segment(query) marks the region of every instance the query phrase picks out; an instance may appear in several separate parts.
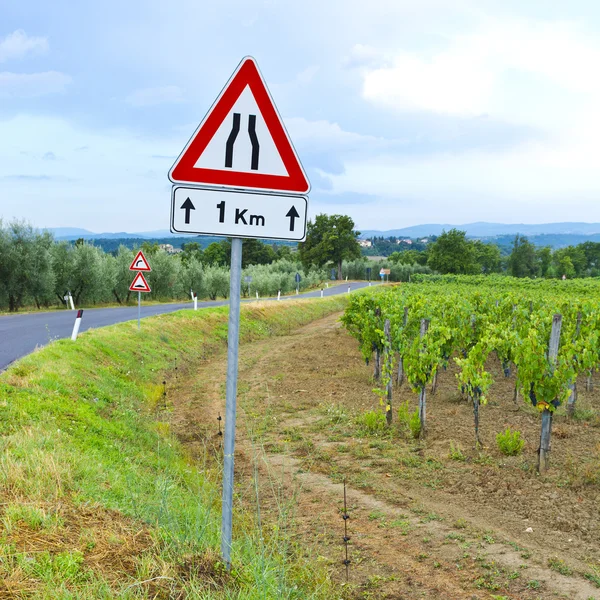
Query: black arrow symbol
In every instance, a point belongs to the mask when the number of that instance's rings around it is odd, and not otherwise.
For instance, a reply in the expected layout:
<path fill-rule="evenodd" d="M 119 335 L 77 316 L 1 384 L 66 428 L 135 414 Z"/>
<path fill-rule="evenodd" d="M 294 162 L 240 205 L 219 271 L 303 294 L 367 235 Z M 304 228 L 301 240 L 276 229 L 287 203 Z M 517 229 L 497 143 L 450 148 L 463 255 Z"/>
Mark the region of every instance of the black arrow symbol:
<path fill-rule="evenodd" d="M 195 210 L 195 208 L 189 197 L 188 197 L 181 207 L 180 208 L 185 210 L 185 223 L 188 224 L 190 223 L 190 212 L 191 210 Z"/>
<path fill-rule="evenodd" d="M 285 216 L 290 218 L 290 231 L 294 231 L 295 221 L 295 219 L 300 217 L 300 216 L 295 207 L 296 206 L 292 206 L 291 208 Z"/>

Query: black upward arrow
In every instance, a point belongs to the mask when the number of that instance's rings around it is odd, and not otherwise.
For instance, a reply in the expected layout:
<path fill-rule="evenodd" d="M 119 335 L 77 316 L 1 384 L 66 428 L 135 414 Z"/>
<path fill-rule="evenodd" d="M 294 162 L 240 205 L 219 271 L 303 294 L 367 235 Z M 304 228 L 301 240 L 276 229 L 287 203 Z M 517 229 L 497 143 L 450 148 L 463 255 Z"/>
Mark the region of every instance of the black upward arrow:
<path fill-rule="evenodd" d="M 295 207 L 296 206 L 292 206 L 291 208 L 285 216 L 290 218 L 290 231 L 294 231 L 295 221 L 295 219 L 300 217 L 300 216 Z"/>
<path fill-rule="evenodd" d="M 185 210 L 185 223 L 188 224 L 190 223 L 190 212 L 191 210 L 195 210 L 195 208 L 189 197 L 188 197 L 181 207 L 180 208 Z"/>

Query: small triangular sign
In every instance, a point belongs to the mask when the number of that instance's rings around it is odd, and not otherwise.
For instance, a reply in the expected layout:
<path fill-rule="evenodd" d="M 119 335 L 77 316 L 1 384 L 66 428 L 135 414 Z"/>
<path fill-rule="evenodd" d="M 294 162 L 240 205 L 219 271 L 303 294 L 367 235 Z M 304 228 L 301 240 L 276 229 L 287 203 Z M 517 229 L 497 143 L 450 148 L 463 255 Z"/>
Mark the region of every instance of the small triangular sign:
<path fill-rule="evenodd" d="M 141 271 L 148 272 L 152 270 L 142 251 L 139 251 L 130 266 L 128 270 L 135 271 Z"/>
<path fill-rule="evenodd" d="M 145 278 L 144 277 L 143 273 L 139 272 L 134 279 L 130 287 L 130 291 L 139 292 L 152 292 Z"/>
<path fill-rule="evenodd" d="M 308 193 L 310 184 L 282 121 L 254 59 L 246 56 L 242 61 L 169 172 L 169 177 L 172 182 L 279 192 Z"/>

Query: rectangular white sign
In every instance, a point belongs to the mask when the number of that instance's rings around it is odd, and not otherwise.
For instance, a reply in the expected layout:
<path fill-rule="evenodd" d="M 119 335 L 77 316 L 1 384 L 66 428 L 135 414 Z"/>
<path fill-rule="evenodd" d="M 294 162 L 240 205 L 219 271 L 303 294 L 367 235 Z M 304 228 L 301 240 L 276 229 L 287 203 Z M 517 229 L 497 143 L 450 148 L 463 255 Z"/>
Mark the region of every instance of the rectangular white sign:
<path fill-rule="evenodd" d="M 305 196 L 285 195 L 273 195 L 240 191 L 192 188 L 184 186 L 174 186 L 172 193 L 171 230 L 175 233 L 190 233 L 231 237 L 273 239 L 293 241 L 304 241 L 306 234 L 308 200 Z"/>

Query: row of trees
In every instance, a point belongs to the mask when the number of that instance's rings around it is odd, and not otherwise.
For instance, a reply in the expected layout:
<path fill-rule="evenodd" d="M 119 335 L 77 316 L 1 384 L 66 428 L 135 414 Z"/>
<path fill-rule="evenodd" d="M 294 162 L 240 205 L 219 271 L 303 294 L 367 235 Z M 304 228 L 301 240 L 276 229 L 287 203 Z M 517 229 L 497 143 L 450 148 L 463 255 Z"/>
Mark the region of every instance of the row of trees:
<path fill-rule="evenodd" d="M 25 306 L 49 307 L 65 303 L 65 295 L 70 291 L 77 306 L 110 303 L 127 304 L 132 298 L 129 289 L 133 276 L 129 268 L 136 251 L 121 246 L 116 253 L 106 253 L 97 247 L 79 240 L 73 245 L 66 242 L 55 242 L 51 234 L 37 231 L 27 224 L 16 222 L 5 225 L 0 221 L 0 310 L 16 311 Z M 157 245 L 145 244 L 144 249 L 153 269 L 147 276 L 152 292 L 148 298 L 162 301 L 188 299 L 192 290 L 201 298 L 227 297 L 229 292 L 229 269 L 225 265 L 227 261 L 228 242 L 221 242 L 203 251 L 194 243 L 188 244 L 182 253 L 173 255 L 161 250 Z M 299 287 L 303 289 L 317 285 L 326 278 L 325 270 L 318 268 L 304 269 L 302 265 L 291 258 L 291 253 L 284 251 L 277 261 L 267 265 L 260 265 L 260 253 L 271 248 L 259 242 L 250 241 L 244 244 L 244 277 L 252 280 L 244 281 L 243 292 L 254 296 L 257 291 L 260 296 L 291 292 L 296 287 L 295 276 L 298 271 L 302 279 Z"/>
<path fill-rule="evenodd" d="M 502 256 L 500 248 L 496 244 L 467 239 L 464 231 L 454 229 L 443 233 L 424 251 L 410 250 L 392 253 L 388 259 L 394 263 L 405 264 L 426 265 L 438 273 L 471 274 L 505 273 L 517 277 L 543 277 L 548 278 L 565 276 L 569 278 L 600 275 L 600 243 L 588 242 L 579 245 L 553 250 L 549 247 L 536 248 L 526 237 L 516 235 L 510 255 Z"/>

